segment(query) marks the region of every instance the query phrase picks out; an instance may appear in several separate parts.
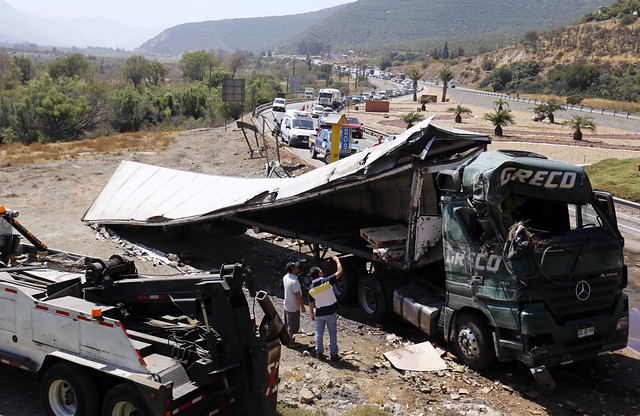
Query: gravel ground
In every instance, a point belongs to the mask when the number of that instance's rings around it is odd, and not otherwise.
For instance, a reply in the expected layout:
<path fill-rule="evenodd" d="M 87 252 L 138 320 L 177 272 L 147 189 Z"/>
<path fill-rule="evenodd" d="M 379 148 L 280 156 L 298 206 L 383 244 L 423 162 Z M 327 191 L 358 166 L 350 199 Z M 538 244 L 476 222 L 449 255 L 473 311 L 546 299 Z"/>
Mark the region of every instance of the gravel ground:
<path fill-rule="evenodd" d="M 558 386 L 553 392 L 546 391 L 533 381 L 527 369 L 516 363 L 504 363 L 487 372 L 479 373 L 466 369 L 452 356 L 450 347 L 392 319 L 380 324 L 367 321 L 356 307 L 340 307 L 339 343 L 343 360 L 337 363 L 318 360 L 307 355 L 306 350 L 313 347 L 313 325 L 306 315 L 302 319 L 301 347 L 294 349 L 283 348 L 280 372 L 282 378 L 278 397 L 282 402 L 338 415 L 356 405 L 371 404 L 397 415 L 575 415 L 640 415 L 640 358 L 629 348 L 610 355 L 552 370 Z M 84 156 L 33 165 L 14 165 L 0 168 L 3 180 L 0 202 L 7 207 L 21 211 L 20 222 L 51 247 L 103 257 L 122 252 L 129 245 L 121 240 L 98 238 L 96 231 L 81 223 L 80 219 L 122 160 L 132 160 L 202 173 L 260 177 L 266 177 L 265 157 L 250 158 L 242 134 L 234 128 L 198 129 L 178 134 L 175 143 L 164 150 L 144 152 L 118 152 Z M 221 264 L 244 260 L 254 268 L 260 288 L 268 290 L 279 312 L 282 307 L 281 278 L 287 261 L 311 258 L 304 246 L 295 241 L 249 231 L 243 235 L 221 238 L 194 226 L 181 242 L 171 241 L 157 232 L 143 232 L 122 228 L 116 230 L 122 237 L 167 253 L 189 254 L 193 266 L 203 269 L 215 268 Z M 0 415 L 44 414 L 39 407 L 37 386 L 29 374 L 5 365 L 0 377 Z M 383 357 L 384 352 L 429 340 L 440 349 L 446 364 L 446 370 L 422 373 L 396 371 Z M 150 274 L 176 273 L 174 268 L 156 260 L 140 260 L 136 260 L 140 272 Z M 282 163 L 292 174 L 297 175 L 309 169 L 305 162 L 283 150 Z M 543 153 L 559 159 L 575 157 L 586 160 L 574 147 L 550 146 Z M 361 114 L 367 126 L 391 119 L 408 107 L 395 108 L 388 118 Z M 595 155 L 587 159 L 602 157 L 605 150 L 589 148 Z M 473 126 L 469 120 L 454 127 L 469 128 Z M 539 153 L 541 144 L 531 144 Z M 429 104 L 429 111 L 441 107 Z M 492 146 L 504 144 L 498 140 Z"/>

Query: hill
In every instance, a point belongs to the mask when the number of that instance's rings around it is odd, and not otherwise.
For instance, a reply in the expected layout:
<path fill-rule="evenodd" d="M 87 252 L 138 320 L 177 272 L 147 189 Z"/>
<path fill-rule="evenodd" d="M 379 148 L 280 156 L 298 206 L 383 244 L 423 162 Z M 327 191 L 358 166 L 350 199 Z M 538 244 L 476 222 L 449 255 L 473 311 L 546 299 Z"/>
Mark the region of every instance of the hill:
<path fill-rule="evenodd" d="M 345 7 L 345 4 L 313 12 L 293 15 L 237 19 L 230 19 L 182 24 L 165 30 L 157 36 L 142 44 L 136 51 L 146 53 L 168 56 L 178 56 L 185 52 L 200 50 L 221 49 L 231 51 L 242 49 L 256 53 L 265 52 L 274 48 L 279 44 L 307 30 L 318 23 L 325 20 Z"/>
<path fill-rule="evenodd" d="M 496 40 L 512 40 L 530 30 L 542 31 L 574 23 L 587 13 L 598 10 L 598 6 L 609 5 L 614 1 L 584 0 L 567 0 L 560 2 L 553 0 L 526 1 L 520 0 L 486 0 L 482 2 L 471 0 L 448 1 L 444 0 L 361 0 L 347 5 L 345 9 L 315 26 L 301 38 L 330 44 L 332 51 L 347 49 L 362 49 L 402 47 L 407 50 L 415 48 L 429 50 L 437 41 L 439 46 L 446 40 L 454 44 L 469 45 L 470 39 L 485 38 L 487 50 L 495 49 Z M 294 49 L 300 39 L 289 42 L 289 49 Z"/>

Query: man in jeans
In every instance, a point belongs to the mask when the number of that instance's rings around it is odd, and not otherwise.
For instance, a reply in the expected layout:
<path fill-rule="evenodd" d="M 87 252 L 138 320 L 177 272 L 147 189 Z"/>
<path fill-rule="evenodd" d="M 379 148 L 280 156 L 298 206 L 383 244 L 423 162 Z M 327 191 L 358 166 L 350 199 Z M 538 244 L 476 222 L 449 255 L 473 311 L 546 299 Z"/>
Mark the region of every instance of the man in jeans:
<path fill-rule="evenodd" d="M 285 325 L 287 328 L 293 339 L 294 335 L 298 333 L 300 324 L 300 311 L 305 312 L 305 308 L 301 296 L 301 286 L 299 282 L 297 274 L 299 273 L 299 262 L 289 262 L 286 267 L 287 273 L 283 276 L 284 296 L 284 309 Z"/>
<path fill-rule="evenodd" d="M 310 272 L 312 281 L 309 291 L 310 297 L 309 305 L 310 309 L 311 319 L 316 322 L 316 357 L 322 358 L 324 351 L 323 340 L 325 325 L 327 326 L 329 333 L 331 360 L 339 360 L 337 341 L 337 300 L 333 290 L 333 286 L 341 275 L 343 271 L 339 258 L 335 256 L 331 259 L 335 261 L 337 269 L 336 273 L 330 276 L 325 278 L 321 269 L 315 266 L 311 268 Z"/>

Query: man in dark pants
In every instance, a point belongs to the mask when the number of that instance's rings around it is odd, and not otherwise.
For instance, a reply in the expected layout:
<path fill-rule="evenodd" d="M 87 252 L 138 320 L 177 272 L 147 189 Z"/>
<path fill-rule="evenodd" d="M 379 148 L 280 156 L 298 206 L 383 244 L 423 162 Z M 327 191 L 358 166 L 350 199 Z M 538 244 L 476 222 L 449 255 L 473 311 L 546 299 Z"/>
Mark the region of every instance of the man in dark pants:
<path fill-rule="evenodd" d="M 298 333 L 300 324 L 300 311 L 305 312 L 305 308 L 302 300 L 301 291 L 301 286 L 298 280 L 299 264 L 298 262 L 289 262 L 286 267 L 287 273 L 283 276 L 284 296 L 284 311 L 285 325 L 292 337 Z"/>
<path fill-rule="evenodd" d="M 325 323 L 328 329 L 330 344 L 330 352 L 331 360 L 340 360 L 337 342 L 337 300 L 333 291 L 333 286 L 341 275 L 343 271 L 339 258 L 335 256 L 332 259 L 336 262 L 337 269 L 336 273 L 330 276 L 325 278 L 321 269 L 315 266 L 311 268 L 310 272 L 312 281 L 309 291 L 310 297 L 309 305 L 310 309 L 311 319 L 316 322 L 316 357 L 322 358 L 324 351 L 323 340 Z"/>

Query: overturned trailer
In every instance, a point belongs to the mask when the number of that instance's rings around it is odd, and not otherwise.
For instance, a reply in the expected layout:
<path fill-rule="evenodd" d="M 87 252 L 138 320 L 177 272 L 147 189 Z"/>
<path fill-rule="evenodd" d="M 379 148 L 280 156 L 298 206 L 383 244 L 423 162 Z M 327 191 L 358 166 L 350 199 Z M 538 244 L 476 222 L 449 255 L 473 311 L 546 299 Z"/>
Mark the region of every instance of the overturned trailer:
<path fill-rule="evenodd" d="M 228 178 L 190 173 L 128 162 L 123 163 L 83 218 L 88 222 L 166 226 L 201 222 L 218 223 L 232 221 L 280 235 L 300 239 L 312 245 L 318 257 L 326 247 L 351 255 L 343 260 L 345 274 L 335 289 L 339 300 L 346 303 L 356 297 L 367 316 L 378 320 L 391 310 L 429 334 L 451 340 L 460 358 L 474 369 L 486 368 L 495 360 L 520 360 L 540 373 L 540 366 L 561 364 L 602 354 L 626 346 L 628 327 L 628 302 L 623 290 L 627 277 L 623 259 L 623 239 L 618 231 L 611 195 L 593 190 L 583 169 L 528 152 L 485 152 L 491 138 L 475 133 L 439 127 L 427 119 L 393 140 L 295 178 L 279 179 Z M 511 225 L 504 217 L 513 208 Z"/>

